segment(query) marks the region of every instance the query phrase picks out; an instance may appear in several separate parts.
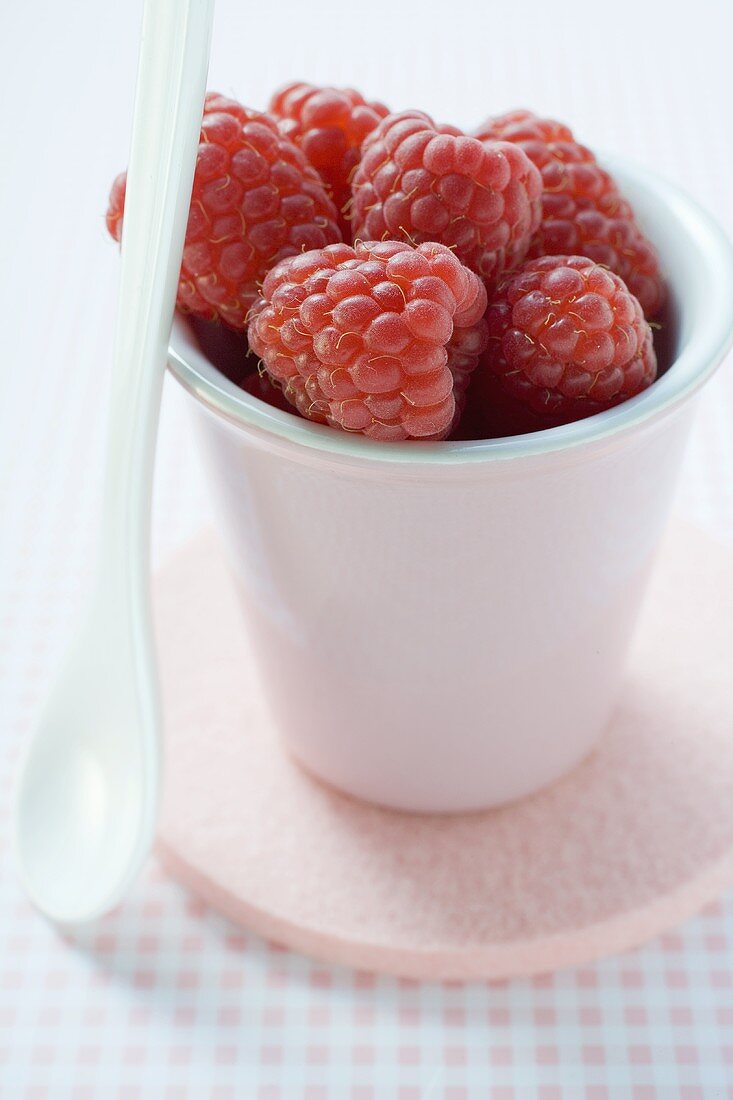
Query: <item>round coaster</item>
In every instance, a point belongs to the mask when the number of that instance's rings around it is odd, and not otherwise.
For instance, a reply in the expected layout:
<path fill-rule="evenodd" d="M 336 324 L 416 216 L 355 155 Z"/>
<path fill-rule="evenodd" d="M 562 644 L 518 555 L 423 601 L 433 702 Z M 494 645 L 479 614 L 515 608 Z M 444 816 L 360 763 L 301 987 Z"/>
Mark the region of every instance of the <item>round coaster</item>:
<path fill-rule="evenodd" d="M 170 873 L 228 916 L 263 935 L 327 960 L 421 979 L 494 979 L 576 965 L 635 945 L 686 918 L 733 883 L 733 695 L 730 670 L 733 653 L 733 555 L 696 529 L 677 524 L 670 530 L 658 560 L 618 710 L 599 748 L 570 775 L 537 796 L 495 811 L 454 817 L 404 815 L 355 802 L 310 779 L 284 752 L 260 698 L 237 600 L 215 538 L 209 534 L 190 544 L 157 576 L 156 597 L 167 735 L 166 779 L 158 851 Z"/>

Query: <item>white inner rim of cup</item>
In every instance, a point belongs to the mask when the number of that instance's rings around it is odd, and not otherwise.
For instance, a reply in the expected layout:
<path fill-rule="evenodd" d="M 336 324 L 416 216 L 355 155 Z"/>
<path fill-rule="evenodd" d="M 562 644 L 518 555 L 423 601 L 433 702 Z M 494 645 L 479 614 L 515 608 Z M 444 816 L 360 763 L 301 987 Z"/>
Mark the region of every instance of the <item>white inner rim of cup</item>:
<path fill-rule="evenodd" d="M 602 158 L 635 208 L 638 219 L 657 247 L 676 310 L 677 356 L 664 375 L 646 391 L 616 407 L 577 422 L 529 434 L 498 439 L 429 443 L 414 442 L 384 443 L 314 423 L 267 405 L 230 381 L 204 356 L 185 320 L 176 316 L 169 351 L 169 368 L 180 383 L 207 408 L 230 423 L 320 452 L 323 456 L 412 465 L 451 465 L 532 456 L 562 450 L 606 438 L 668 410 L 699 387 L 719 364 L 733 339 L 733 249 L 717 223 L 690 197 L 655 174 L 614 156 Z"/>

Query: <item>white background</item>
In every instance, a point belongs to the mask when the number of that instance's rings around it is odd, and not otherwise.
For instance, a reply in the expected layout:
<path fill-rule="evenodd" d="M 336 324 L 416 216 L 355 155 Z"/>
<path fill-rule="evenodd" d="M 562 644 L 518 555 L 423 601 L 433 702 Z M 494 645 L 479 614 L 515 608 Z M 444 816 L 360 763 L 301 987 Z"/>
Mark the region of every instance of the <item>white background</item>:
<path fill-rule="evenodd" d="M 236 1095 L 289 1096 L 380 1096 L 448 1095 L 450 1086 L 484 1097 L 490 1081 L 540 1096 L 543 1083 L 572 1097 L 595 1084 L 625 1098 L 632 1083 L 667 1095 L 724 1096 L 733 1073 L 724 1051 L 733 1049 L 733 996 L 723 974 L 733 972 L 733 902 L 688 925 L 682 937 L 596 968 L 594 980 L 564 975 L 545 988 L 517 982 L 503 992 L 426 987 L 412 992 L 386 980 L 360 990 L 348 974 L 333 972 L 325 992 L 307 961 L 276 954 L 278 982 L 267 945 L 245 938 L 246 992 L 234 998 L 247 1025 L 236 1030 L 237 1074 L 216 1060 L 222 992 L 215 975 L 230 966 L 224 921 L 188 910 L 179 892 L 152 873 L 141 883 L 127 911 L 107 926 L 118 954 L 105 982 L 95 977 L 94 955 L 71 951 L 28 912 L 17 892 L 7 858 L 7 797 L 18 748 L 70 629 L 93 553 L 118 259 L 102 222 L 109 184 L 127 160 L 140 8 L 139 2 L 1 0 L 0 73 L 3 139 L 0 184 L 0 699 L 0 1095 L 115 1095 L 126 1086 L 142 1095 L 213 1095 L 214 1084 L 234 1083 Z M 687 189 L 733 233 L 733 141 L 729 114 L 733 7 L 723 0 L 671 3 L 468 2 L 267 3 L 221 0 L 218 6 L 209 86 L 263 108 L 273 87 L 292 79 L 350 84 L 398 109 L 415 106 L 469 129 L 489 114 L 523 105 L 562 119 L 589 145 L 635 158 Z M 678 497 L 680 512 L 733 545 L 733 380 L 723 369 L 704 394 Z M 159 454 L 154 529 L 157 560 L 205 520 L 206 497 L 180 395 L 167 383 Z M 182 1071 L 170 1053 L 179 1041 L 177 1008 L 188 1003 L 179 981 L 194 966 L 202 1015 Z M 463 1012 L 467 1062 L 454 1064 L 444 1050 L 447 1010 Z M 410 1040 L 419 1062 L 399 1061 L 402 993 L 418 1005 Z M 355 1061 L 354 1049 L 364 1037 L 359 1009 L 373 1012 L 377 1065 Z M 146 934 L 154 988 L 141 995 L 133 980 Z M 487 1012 L 504 1004 L 511 1029 L 501 1039 L 486 1029 Z M 489 1073 L 484 1052 L 494 1042 L 517 1056 Z M 262 1060 L 263 1043 L 288 1051 L 289 1070 Z M 603 1049 L 603 1064 L 585 1063 L 579 1052 L 584 1041 Z M 652 1050 L 651 1061 L 633 1063 L 629 1049 L 637 1041 Z M 670 949 L 687 985 L 667 983 Z M 325 1015 L 337 1009 L 344 1026 L 323 1036 Z M 186 937 L 203 940 L 207 951 L 184 958 Z M 326 1067 L 307 1053 L 316 1040 L 330 1051 Z M 543 1032 L 537 1017 L 543 1005 L 557 1017 Z M 536 1052 L 545 1040 L 557 1057 L 545 1063 Z M 167 977 L 163 1008 L 156 998 L 161 973 Z M 699 1051 L 692 1063 L 674 1053 L 680 1047 Z M 54 992 L 53 975 L 65 974 L 62 996 Z M 642 985 L 623 984 L 630 964 Z M 45 1008 L 63 1005 L 63 1025 Z M 268 1003 L 283 1012 L 256 1019 Z M 136 1044 L 146 1052 L 140 1062 L 128 1055 Z M 97 1061 L 79 1054 L 91 1044 Z"/>

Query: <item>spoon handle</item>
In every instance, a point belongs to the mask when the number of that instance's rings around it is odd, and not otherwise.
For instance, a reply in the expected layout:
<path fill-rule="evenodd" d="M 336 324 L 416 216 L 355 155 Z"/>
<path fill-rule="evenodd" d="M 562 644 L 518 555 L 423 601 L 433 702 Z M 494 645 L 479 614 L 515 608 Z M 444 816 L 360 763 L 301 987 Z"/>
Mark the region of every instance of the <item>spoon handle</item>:
<path fill-rule="evenodd" d="M 163 379 L 195 168 L 207 74 L 214 0 L 145 0 L 123 226 L 117 324 L 114 341 L 111 406 L 108 440 L 99 585 L 111 590 L 121 614 L 142 615 L 143 631 L 148 617 L 150 518 L 155 448 Z"/>

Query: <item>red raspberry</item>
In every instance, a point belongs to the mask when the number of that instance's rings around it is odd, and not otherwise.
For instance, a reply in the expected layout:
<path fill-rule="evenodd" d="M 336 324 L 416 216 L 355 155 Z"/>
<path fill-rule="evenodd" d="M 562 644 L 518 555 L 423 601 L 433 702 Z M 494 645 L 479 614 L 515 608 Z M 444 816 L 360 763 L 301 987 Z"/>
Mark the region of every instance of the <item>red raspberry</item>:
<path fill-rule="evenodd" d="M 505 391 L 538 413 L 546 426 L 583 418 L 621 402 L 648 387 L 656 376 L 656 358 L 652 341 L 652 332 L 639 303 L 618 276 L 585 257 L 558 256 L 530 260 L 505 278 L 488 310 L 489 346 L 482 366 L 501 379 Z"/>
<path fill-rule="evenodd" d="M 458 258 L 484 280 L 490 293 L 500 273 L 522 261 L 541 216 L 541 176 L 517 145 L 505 142 L 483 143 L 450 126 L 437 126 L 428 115 L 413 111 L 386 117 L 363 143 L 362 158 L 353 177 L 352 223 L 355 237 L 370 239 L 404 239 L 413 243 L 438 241 L 454 249 Z"/>
<path fill-rule="evenodd" d="M 432 242 L 415 248 L 400 242 L 373 242 L 354 245 L 335 245 L 284 261 L 265 278 L 261 303 L 249 324 L 249 345 L 303 416 L 382 440 L 444 438 L 451 428 L 455 410 L 453 367 L 460 380 L 469 373 L 486 341 L 483 316 L 487 298 L 480 280 L 445 247 Z M 459 334 L 454 351 L 447 351 L 455 330 Z"/>
<path fill-rule="evenodd" d="M 177 301 L 178 307 L 205 319 L 221 319 L 235 329 L 245 329 L 247 315 L 258 296 L 258 287 L 269 269 L 285 257 L 341 240 L 335 209 L 318 174 L 295 144 L 280 132 L 275 120 L 211 92 L 206 98 Z M 108 232 L 117 240 L 121 237 L 126 178 L 124 173 L 113 182 L 107 217 Z"/>
<path fill-rule="evenodd" d="M 637 224 L 631 206 L 624 198 L 610 175 L 598 163 L 593 153 L 575 140 L 569 128 L 551 119 L 543 119 L 526 110 L 519 110 L 486 121 L 477 131 L 477 137 L 491 142 L 502 140 L 516 143 L 540 170 L 543 182 L 542 221 L 527 254 L 528 258 L 550 255 L 584 255 L 609 268 L 621 277 L 640 302 L 647 318 L 653 317 L 661 307 L 664 297 L 664 286 L 655 249 Z"/>
<path fill-rule="evenodd" d="M 456 407 L 449 434 L 450 435 L 456 430 L 466 407 L 466 395 L 474 372 L 482 353 L 486 350 L 488 343 L 488 328 L 484 317 L 486 292 L 484 286 L 480 284 L 484 305 L 480 319 L 476 322 L 468 325 L 459 325 L 455 317 L 453 335 L 447 347 L 449 368 L 453 378 L 453 393 Z"/>
<path fill-rule="evenodd" d="M 367 136 L 388 113 L 388 108 L 378 102 L 368 102 L 354 89 L 321 88 L 305 83 L 293 83 L 278 91 L 270 101 L 269 112 L 280 120 L 281 130 L 299 146 L 324 180 L 340 213 L 340 224 L 346 240 L 350 235 L 349 211 L 351 195 L 351 177 L 360 157 L 361 145 Z"/>

